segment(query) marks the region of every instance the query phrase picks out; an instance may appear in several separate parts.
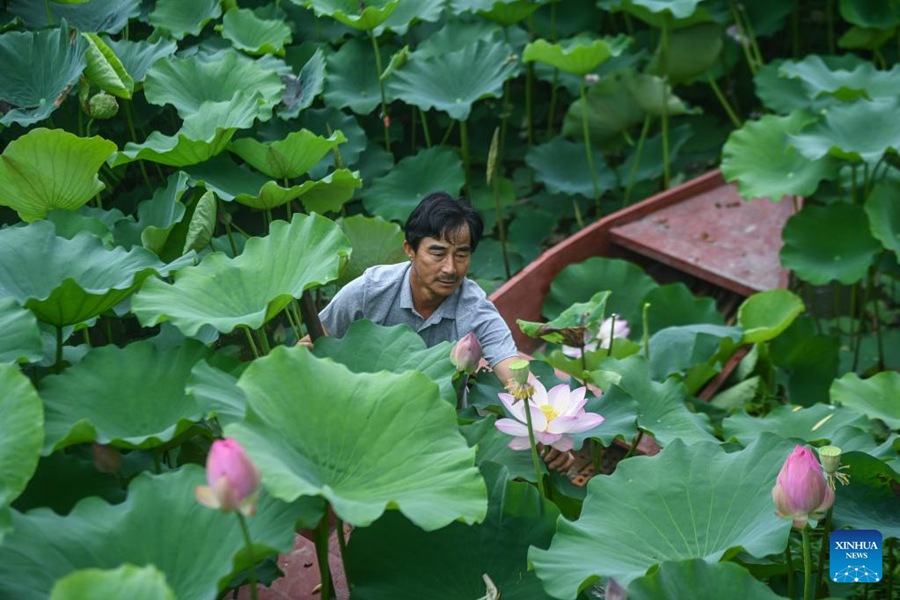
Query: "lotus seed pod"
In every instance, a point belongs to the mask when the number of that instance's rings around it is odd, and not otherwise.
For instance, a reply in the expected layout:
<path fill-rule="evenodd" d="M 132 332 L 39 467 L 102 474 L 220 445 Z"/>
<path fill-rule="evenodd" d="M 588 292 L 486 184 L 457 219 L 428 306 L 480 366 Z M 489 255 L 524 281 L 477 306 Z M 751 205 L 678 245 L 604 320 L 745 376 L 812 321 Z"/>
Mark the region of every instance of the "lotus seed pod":
<path fill-rule="evenodd" d="M 88 103 L 88 114 L 92 119 L 99 120 L 105 120 L 114 117 L 118 111 L 118 104 L 117 100 L 114 96 L 101 92 L 91 97 Z"/>

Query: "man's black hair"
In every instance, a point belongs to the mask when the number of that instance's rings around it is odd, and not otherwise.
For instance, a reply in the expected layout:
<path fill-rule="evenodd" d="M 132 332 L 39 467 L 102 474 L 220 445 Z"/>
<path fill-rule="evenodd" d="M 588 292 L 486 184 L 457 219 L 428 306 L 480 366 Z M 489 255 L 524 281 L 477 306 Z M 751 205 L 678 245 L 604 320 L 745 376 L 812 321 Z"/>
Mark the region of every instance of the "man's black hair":
<path fill-rule="evenodd" d="M 482 217 L 466 200 L 460 197 L 456 198 L 444 192 L 434 192 L 424 197 L 408 218 L 405 225 L 406 242 L 417 252 L 420 241 L 426 237 L 432 237 L 436 239 L 446 239 L 447 235 L 459 229 L 464 225 L 468 225 L 471 251 L 475 250 L 482 236 L 484 227 Z"/>

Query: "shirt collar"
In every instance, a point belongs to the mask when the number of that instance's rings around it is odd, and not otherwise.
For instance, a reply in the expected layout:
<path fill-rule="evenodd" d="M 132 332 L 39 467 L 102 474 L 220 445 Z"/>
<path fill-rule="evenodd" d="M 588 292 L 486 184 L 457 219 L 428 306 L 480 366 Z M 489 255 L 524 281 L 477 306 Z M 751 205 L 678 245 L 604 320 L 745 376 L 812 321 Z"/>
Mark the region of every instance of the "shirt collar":
<path fill-rule="evenodd" d="M 438 322 L 442 319 L 446 318 L 455 320 L 456 313 L 463 286 L 465 281 L 455 290 L 453 294 L 445 299 L 438 307 L 429 319 L 434 322 Z M 414 308 L 412 296 L 410 279 L 411 275 L 411 264 L 408 264 L 403 274 L 400 297 L 400 307 L 412 311 L 416 314 L 418 313 Z"/>

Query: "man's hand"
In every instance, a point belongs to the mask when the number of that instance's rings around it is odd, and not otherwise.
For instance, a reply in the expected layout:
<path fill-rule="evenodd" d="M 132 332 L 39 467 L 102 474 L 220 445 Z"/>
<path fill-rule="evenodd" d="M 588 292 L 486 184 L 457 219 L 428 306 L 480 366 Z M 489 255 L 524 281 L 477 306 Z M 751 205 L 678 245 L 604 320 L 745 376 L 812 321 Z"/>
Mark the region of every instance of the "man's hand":
<path fill-rule="evenodd" d="M 551 447 L 539 445 L 538 448 L 539 453 L 547 466 L 549 470 L 555 470 L 561 473 L 565 473 L 575 462 L 575 456 L 570 452 L 563 452 Z"/>

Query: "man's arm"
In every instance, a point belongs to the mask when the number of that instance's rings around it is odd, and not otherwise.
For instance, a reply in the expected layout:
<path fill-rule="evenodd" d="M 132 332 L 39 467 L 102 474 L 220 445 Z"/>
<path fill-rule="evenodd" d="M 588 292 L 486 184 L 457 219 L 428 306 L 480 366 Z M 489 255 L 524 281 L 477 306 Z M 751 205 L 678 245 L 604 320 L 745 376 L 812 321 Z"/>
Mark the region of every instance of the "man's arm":
<path fill-rule="evenodd" d="M 512 377 L 512 373 L 510 369 L 510 364 L 518 358 L 516 357 L 509 357 L 511 358 L 504 359 L 497 363 L 492 369 L 494 374 L 504 388 L 507 383 Z"/>

